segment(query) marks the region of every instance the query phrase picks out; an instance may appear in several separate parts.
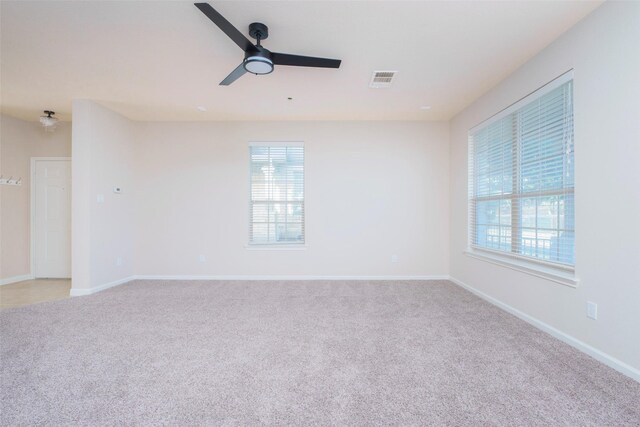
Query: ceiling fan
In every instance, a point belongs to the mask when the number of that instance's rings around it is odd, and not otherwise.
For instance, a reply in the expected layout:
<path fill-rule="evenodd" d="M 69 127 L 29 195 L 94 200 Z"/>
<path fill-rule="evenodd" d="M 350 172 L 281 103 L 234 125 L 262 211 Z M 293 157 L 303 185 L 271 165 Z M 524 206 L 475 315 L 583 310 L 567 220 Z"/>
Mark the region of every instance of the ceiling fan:
<path fill-rule="evenodd" d="M 229 85 L 247 72 L 259 75 L 271 73 L 274 69 L 274 65 L 331 68 L 339 68 L 341 60 L 296 55 L 272 52 L 260 45 L 261 41 L 268 38 L 268 27 L 261 23 L 253 23 L 249 25 L 249 35 L 258 41 L 255 45 L 238 30 L 208 3 L 195 3 L 196 7 L 202 12 L 245 52 L 245 57 L 241 64 L 235 69 L 222 81 L 219 85 Z"/>

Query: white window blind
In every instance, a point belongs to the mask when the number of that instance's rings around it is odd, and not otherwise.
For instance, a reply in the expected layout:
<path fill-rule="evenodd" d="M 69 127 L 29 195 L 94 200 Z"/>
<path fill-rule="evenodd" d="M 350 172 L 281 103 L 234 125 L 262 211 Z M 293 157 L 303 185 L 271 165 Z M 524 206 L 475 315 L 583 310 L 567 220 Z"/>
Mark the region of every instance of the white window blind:
<path fill-rule="evenodd" d="M 574 175 L 574 156 L 572 75 L 566 74 L 523 99 L 495 117 L 471 130 L 469 134 L 469 242 L 472 249 L 484 249 L 551 264 L 569 269 L 575 264 Z"/>
<path fill-rule="evenodd" d="M 301 143 L 271 144 L 251 143 L 250 149 L 250 217 L 249 244 L 256 245 L 305 244 L 304 212 L 304 147 Z"/>

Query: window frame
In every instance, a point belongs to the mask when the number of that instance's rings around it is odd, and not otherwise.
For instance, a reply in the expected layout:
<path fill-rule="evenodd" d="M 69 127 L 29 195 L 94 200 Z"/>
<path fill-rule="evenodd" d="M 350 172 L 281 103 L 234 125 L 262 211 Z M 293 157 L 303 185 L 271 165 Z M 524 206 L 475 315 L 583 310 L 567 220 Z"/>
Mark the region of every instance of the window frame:
<path fill-rule="evenodd" d="M 248 206 L 247 210 L 248 220 L 247 224 L 248 236 L 248 240 L 245 249 L 250 250 L 306 250 L 307 246 L 306 219 L 307 219 L 306 204 L 306 151 L 304 141 L 249 141 L 247 148 L 249 160 L 248 165 Z M 303 210 L 302 228 L 303 238 L 302 242 L 281 242 L 283 243 L 273 242 L 257 243 L 251 241 L 252 211 L 252 170 L 251 147 L 303 147 L 303 177 L 302 181 L 303 187 L 303 198 L 302 202 Z"/>
<path fill-rule="evenodd" d="M 476 172 L 472 163 L 473 157 L 472 135 L 498 121 L 503 119 L 568 82 L 574 80 L 573 68 L 528 94 L 514 103 L 468 130 L 467 138 L 468 162 L 467 166 L 468 182 L 467 215 L 467 246 L 464 253 L 471 257 L 526 273 L 576 288 L 580 280 L 575 275 L 575 236 L 574 240 L 574 264 L 558 263 L 524 255 L 517 251 L 507 251 L 497 250 L 473 244 L 472 232 L 477 228 L 477 214 L 472 214 L 471 210 L 478 199 L 475 194 Z M 573 213 L 575 222 L 575 169 L 573 189 L 556 189 L 535 193 L 535 196 L 570 194 L 574 196 Z M 518 234 L 519 225 L 520 221 L 513 218 L 519 218 L 520 212 L 512 201 L 512 210 L 511 235 Z M 519 140 L 515 145 L 515 149 L 513 155 L 516 159 L 514 166 L 518 165 L 513 172 L 514 178 L 513 186 L 517 183 L 521 172 L 518 157 L 518 153 L 521 148 Z M 493 196 L 482 196 L 487 200 L 511 200 L 524 198 L 521 192 L 513 193 L 509 195 Z M 574 237 L 576 228 L 574 222 Z M 573 125 L 575 135 L 575 121 Z M 520 245 L 519 240 L 515 245 Z"/>

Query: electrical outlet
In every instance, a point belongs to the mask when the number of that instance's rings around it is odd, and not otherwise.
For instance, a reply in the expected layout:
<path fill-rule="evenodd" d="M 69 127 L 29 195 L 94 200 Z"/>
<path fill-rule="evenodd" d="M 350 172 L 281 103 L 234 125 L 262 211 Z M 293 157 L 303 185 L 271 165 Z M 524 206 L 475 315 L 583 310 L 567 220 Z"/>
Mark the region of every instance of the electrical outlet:
<path fill-rule="evenodd" d="M 102 194 L 98 194 L 96 198 L 98 204 L 99 203 L 104 203 L 105 199 L 104 195 Z"/>
<path fill-rule="evenodd" d="M 592 302 L 587 302 L 587 317 L 593 319 L 593 320 L 597 320 L 597 304 Z"/>
<path fill-rule="evenodd" d="M 396 255 L 392 255 L 391 258 L 391 262 L 393 263 L 397 263 L 398 261 L 398 256 Z"/>
<path fill-rule="evenodd" d="M 122 257 L 117 257 L 116 260 L 116 266 L 122 266 L 123 262 Z"/>
<path fill-rule="evenodd" d="M 204 263 L 206 262 L 206 258 L 204 254 L 200 254 L 202 255 L 199 255 L 198 260 L 200 263 Z"/>

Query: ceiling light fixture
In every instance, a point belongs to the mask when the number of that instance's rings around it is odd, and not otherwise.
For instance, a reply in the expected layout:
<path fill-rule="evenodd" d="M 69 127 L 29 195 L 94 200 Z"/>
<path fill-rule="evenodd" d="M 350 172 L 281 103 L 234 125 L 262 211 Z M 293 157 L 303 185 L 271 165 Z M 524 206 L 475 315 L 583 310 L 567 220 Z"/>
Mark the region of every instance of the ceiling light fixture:
<path fill-rule="evenodd" d="M 203 106 L 199 106 L 198 105 L 197 110 L 201 112 L 205 112 L 208 110 Z"/>
<path fill-rule="evenodd" d="M 429 110 L 433 107 L 429 106 L 422 106 L 421 105 L 420 110 Z"/>
<path fill-rule="evenodd" d="M 46 131 L 51 131 L 55 130 L 55 128 L 58 122 L 58 118 L 52 116 L 56 113 L 54 111 L 46 110 L 44 112 L 45 116 L 40 116 L 39 122 L 42 124 Z"/>

